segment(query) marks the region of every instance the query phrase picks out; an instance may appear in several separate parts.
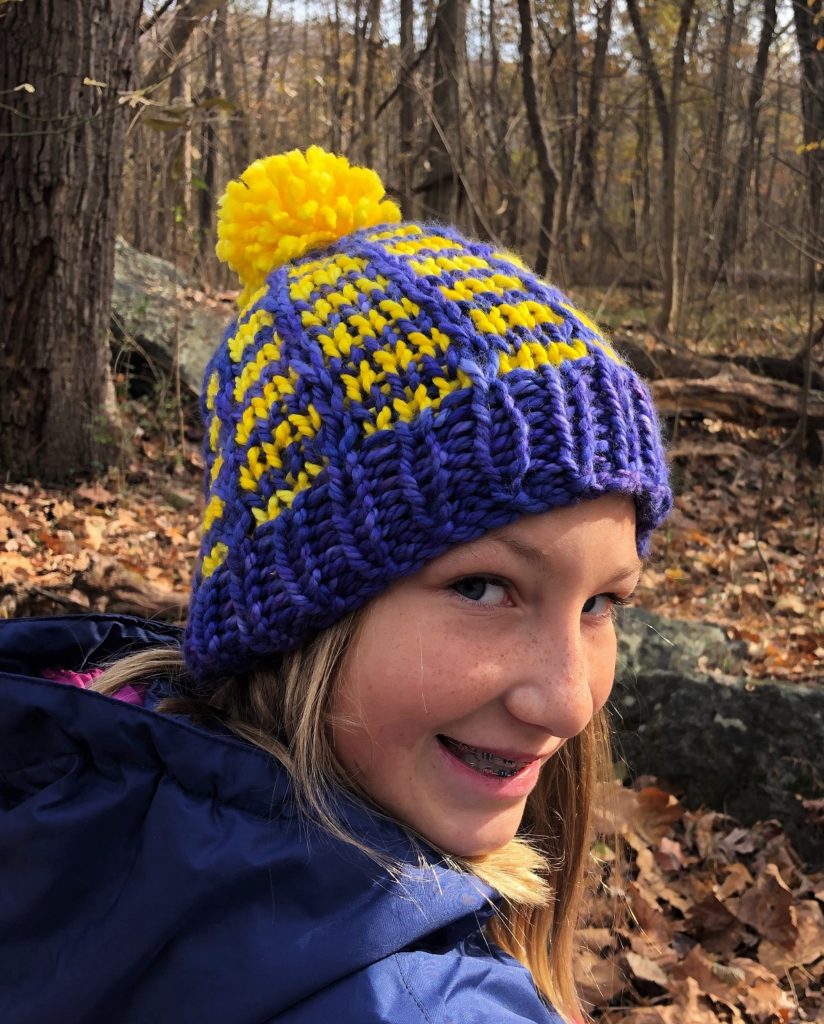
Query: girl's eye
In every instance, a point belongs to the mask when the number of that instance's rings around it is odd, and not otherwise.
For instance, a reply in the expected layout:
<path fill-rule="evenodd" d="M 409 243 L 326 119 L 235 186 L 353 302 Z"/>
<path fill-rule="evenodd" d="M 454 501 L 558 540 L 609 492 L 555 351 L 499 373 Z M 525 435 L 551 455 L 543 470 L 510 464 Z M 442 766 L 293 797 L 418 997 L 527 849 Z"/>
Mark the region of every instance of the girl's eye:
<path fill-rule="evenodd" d="M 483 576 L 471 576 L 460 579 L 451 585 L 451 589 L 465 599 L 481 605 L 501 605 L 507 597 L 507 586 L 501 581 L 493 577 Z"/>
<path fill-rule="evenodd" d="M 589 615 L 602 618 L 610 615 L 616 606 L 621 606 L 627 604 L 627 599 L 619 597 L 614 594 L 599 594 L 588 599 L 584 604 L 582 610 L 582 614 Z"/>

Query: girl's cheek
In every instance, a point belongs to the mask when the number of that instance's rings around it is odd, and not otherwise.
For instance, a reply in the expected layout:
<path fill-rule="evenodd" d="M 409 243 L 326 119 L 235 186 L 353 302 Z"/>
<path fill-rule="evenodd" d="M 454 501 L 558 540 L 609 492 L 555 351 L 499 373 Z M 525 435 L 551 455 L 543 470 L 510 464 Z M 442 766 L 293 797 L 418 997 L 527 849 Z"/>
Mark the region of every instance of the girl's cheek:
<path fill-rule="evenodd" d="M 610 651 L 604 652 L 596 671 L 596 680 L 593 689 L 593 701 L 596 710 L 601 710 L 609 699 L 614 683 L 616 668 L 616 643 L 613 639 Z"/>
<path fill-rule="evenodd" d="M 598 623 L 592 623 L 584 628 L 583 634 L 585 646 L 585 661 L 594 712 L 599 710 L 606 704 L 613 687 L 617 661 L 617 639 L 612 619 Z"/>

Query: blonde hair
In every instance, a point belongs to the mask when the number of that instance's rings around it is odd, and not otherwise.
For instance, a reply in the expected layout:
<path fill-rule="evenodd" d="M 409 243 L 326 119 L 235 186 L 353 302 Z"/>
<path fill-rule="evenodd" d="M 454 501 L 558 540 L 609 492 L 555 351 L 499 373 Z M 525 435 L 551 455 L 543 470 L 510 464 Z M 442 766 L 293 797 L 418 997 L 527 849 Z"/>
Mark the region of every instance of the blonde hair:
<path fill-rule="evenodd" d="M 540 993 L 569 1020 L 582 1015 L 573 975 L 574 931 L 578 919 L 596 783 L 606 776 L 611 760 L 607 718 L 600 712 L 580 735 L 568 741 L 543 769 L 538 785 L 528 798 L 520 835 L 498 851 L 475 858 L 447 858 L 456 869 L 470 872 L 502 894 L 501 908 L 485 927 L 488 937 L 529 969 Z M 167 698 L 157 707 L 160 712 L 183 714 L 202 721 L 218 720 L 240 738 L 272 754 L 290 774 L 296 798 L 309 815 L 335 836 L 384 861 L 344 828 L 334 811 L 330 799 L 336 788 L 354 789 L 337 760 L 328 734 L 330 699 L 346 653 L 356 636 L 361 613 L 352 613 L 296 651 L 279 656 L 272 668 L 221 682 L 207 697 L 184 696 Z M 122 686 L 161 676 L 167 677 L 185 693 L 185 673 L 181 651 L 170 646 L 130 655 L 108 668 L 94 683 L 96 691 L 113 696 Z"/>

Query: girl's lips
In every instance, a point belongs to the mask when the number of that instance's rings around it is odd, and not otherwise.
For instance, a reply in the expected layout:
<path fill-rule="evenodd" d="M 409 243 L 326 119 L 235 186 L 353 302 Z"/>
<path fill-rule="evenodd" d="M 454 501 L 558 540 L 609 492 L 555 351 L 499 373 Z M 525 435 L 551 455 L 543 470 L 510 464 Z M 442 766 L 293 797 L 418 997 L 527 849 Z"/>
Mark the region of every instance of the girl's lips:
<path fill-rule="evenodd" d="M 476 793 L 481 792 L 485 798 L 522 799 L 527 797 L 537 782 L 544 759 L 543 756 L 528 755 L 530 759 L 521 766 L 515 765 L 516 770 L 512 773 L 499 774 L 494 771 L 481 770 L 468 764 L 444 742 L 444 738 L 438 737 L 437 747 L 443 764 L 449 769 L 449 776 L 444 780 L 450 787 L 456 784 L 460 787 L 459 792 L 466 793 L 466 786 Z M 455 781 L 451 783 L 446 782 L 451 777 Z"/>

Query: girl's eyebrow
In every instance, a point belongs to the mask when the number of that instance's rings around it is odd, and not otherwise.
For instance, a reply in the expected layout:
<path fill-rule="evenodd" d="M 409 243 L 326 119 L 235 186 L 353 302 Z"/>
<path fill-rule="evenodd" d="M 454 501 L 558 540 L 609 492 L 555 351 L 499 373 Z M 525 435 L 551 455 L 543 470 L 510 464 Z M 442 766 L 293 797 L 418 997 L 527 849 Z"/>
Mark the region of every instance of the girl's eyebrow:
<path fill-rule="evenodd" d="M 553 568 L 551 560 L 543 551 L 508 536 L 489 537 L 488 542 L 501 544 L 509 549 L 521 559 L 549 574 Z M 642 559 L 638 558 L 623 566 L 619 566 L 607 582 L 607 585 L 617 585 L 638 576 L 643 571 L 645 563 Z"/>
<path fill-rule="evenodd" d="M 617 570 L 614 576 L 607 583 L 608 586 L 617 586 L 633 579 L 637 582 L 639 577 L 645 567 L 645 560 L 638 559 L 631 564 Z"/>

